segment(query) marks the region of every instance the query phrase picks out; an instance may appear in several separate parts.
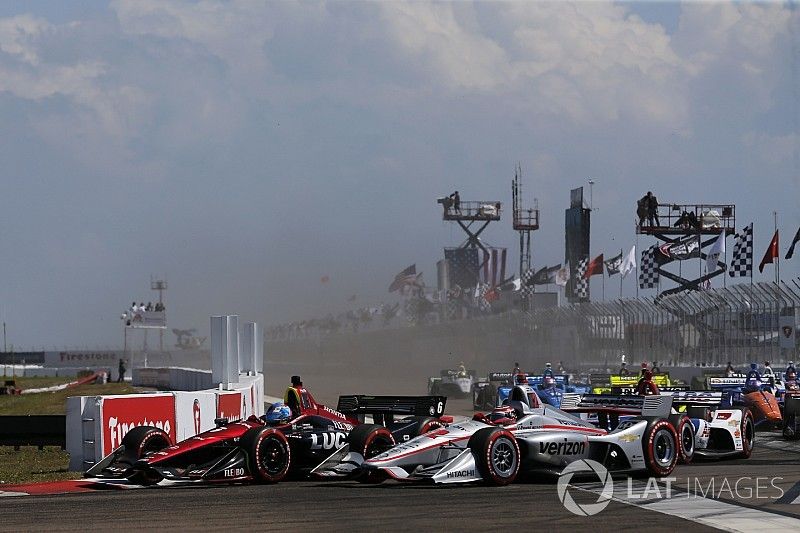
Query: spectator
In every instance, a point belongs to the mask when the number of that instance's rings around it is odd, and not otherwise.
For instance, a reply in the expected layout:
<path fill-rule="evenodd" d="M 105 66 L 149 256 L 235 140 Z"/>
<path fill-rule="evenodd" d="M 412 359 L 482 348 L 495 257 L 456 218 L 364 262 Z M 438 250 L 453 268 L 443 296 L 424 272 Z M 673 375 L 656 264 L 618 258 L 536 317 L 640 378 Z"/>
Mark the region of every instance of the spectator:
<path fill-rule="evenodd" d="M 789 371 L 796 373 L 796 370 L 793 361 L 789 361 L 786 369 L 785 374 L 791 372 Z"/>
<path fill-rule="evenodd" d="M 119 361 L 118 368 L 118 378 L 117 383 L 120 383 L 124 381 L 124 377 L 126 372 L 126 368 L 125 364 L 124 359 L 120 359 Z"/>
<path fill-rule="evenodd" d="M 651 191 L 648 191 L 643 200 L 645 200 L 645 205 L 647 209 L 647 216 L 650 227 L 656 226 L 660 226 L 660 222 L 658 216 L 658 203 L 657 198 L 653 195 Z"/>
<path fill-rule="evenodd" d="M 517 374 L 522 373 L 520 366 L 518 362 L 515 362 L 514 364 L 514 368 L 512 372 L 512 375 L 516 375 Z"/>
<path fill-rule="evenodd" d="M 566 372 L 565 367 L 564 369 L 563 361 L 559 361 L 557 371 L 561 374 L 565 374 Z"/>
<path fill-rule="evenodd" d="M 658 365 L 657 361 L 653 361 L 652 366 L 652 373 L 655 374 L 660 374 L 661 372 L 660 368 Z"/>
<path fill-rule="evenodd" d="M 636 212 L 639 220 L 638 225 L 639 227 L 643 227 L 645 220 L 647 216 L 647 201 L 645 196 L 637 201 L 637 208 Z"/>
<path fill-rule="evenodd" d="M 625 362 L 621 362 L 621 367 L 619 371 L 619 375 L 622 376 L 629 376 L 630 374 L 629 370 L 627 369 L 626 364 Z"/>
<path fill-rule="evenodd" d="M 725 373 L 727 377 L 731 377 L 737 374 L 737 372 L 733 366 L 732 365 L 731 361 L 727 361 L 727 366 L 725 370 Z"/>
<path fill-rule="evenodd" d="M 460 196 L 459 191 L 456 190 L 451 196 L 450 194 L 450 198 L 452 198 L 453 204 L 453 208 L 454 212 L 461 213 L 460 206 Z"/>
<path fill-rule="evenodd" d="M 542 375 L 544 377 L 553 377 L 554 374 L 552 370 L 552 366 L 550 362 L 547 362 L 544 371 Z"/>
<path fill-rule="evenodd" d="M 765 361 L 764 363 L 764 367 L 765 367 L 762 375 L 766 378 L 771 377 L 774 379 L 775 374 L 773 370 L 770 365 L 770 361 Z"/>
<path fill-rule="evenodd" d="M 147 310 L 148 312 L 153 310 L 153 307 L 152 302 L 148 302 L 148 303 L 145 308 L 146 312 Z"/>

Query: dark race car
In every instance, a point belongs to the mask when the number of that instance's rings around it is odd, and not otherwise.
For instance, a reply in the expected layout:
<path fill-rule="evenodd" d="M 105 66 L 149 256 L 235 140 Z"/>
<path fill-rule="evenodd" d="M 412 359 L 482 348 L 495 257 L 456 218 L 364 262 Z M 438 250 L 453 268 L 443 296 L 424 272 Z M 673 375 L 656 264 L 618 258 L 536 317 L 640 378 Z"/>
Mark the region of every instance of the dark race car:
<path fill-rule="evenodd" d="M 120 446 L 86 472 L 85 477 L 105 479 L 123 479 L 135 484 L 152 485 L 165 480 L 173 481 L 236 482 L 246 481 L 265 482 L 278 482 L 290 476 L 300 477 L 345 443 L 369 456 L 377 455 L 395 444 L 441 427 L 453 419 L 442 416 L 447 398 L 438 396 L 368 396 L 360 395 L 340 396 L 337 411 L 317 403 L 305 388 L 295 387 L 300 403 L 291 410 L 286 406 L 273 406 L 266 416 L 232 422 L 219 418 L 217 427 L 175 444 L 171 442 L 168 434 L 155 427 L 136 427 L 125 435 Z M 273 417 L 277 408 L 287 413 L 287 419 Z M 374 423 L 365 423 L 365 415 L 372 415 Z"/>

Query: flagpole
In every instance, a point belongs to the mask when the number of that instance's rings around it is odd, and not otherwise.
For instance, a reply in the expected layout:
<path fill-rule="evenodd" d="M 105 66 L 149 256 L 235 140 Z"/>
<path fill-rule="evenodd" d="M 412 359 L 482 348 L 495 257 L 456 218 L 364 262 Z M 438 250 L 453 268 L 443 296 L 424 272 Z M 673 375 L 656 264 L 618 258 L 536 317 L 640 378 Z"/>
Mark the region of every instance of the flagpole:
<path fill-rule="evenodd" d="M 780 249 L 777 250 L 776 259 L 775 257 L 776 262 L 775 273 L 776 283 L 780 283 Z M 777 236 L 778 229 L 777 226 L 777 211 L 773 211 L 774 219 L 774 235 Z"/>
<path fill-rule="evenodd" d="M 604 303 L 605 299 L 605 277 L 604 273 L 601 273 L 602 283 L 602 300 Z"/>

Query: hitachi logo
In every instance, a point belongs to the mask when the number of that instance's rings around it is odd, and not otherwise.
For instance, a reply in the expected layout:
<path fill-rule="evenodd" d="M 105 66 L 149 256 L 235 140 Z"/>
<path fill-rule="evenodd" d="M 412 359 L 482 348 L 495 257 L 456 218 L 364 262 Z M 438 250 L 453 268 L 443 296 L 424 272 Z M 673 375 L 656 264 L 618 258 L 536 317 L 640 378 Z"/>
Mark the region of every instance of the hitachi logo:
<path fill-rule="evenodd" d="M 475 470 L 464 470 L 460 471 L 447 472 L 447 479 L 453 478 L 474 477 L 475 474 Z"/>
<path fill-rule="evenodd" d="M 540 442 L 540 454 L 557 455 L 579 455 L 585 453 L 585 442 L 570 442 L 564 439 L 564 442 Z"/>

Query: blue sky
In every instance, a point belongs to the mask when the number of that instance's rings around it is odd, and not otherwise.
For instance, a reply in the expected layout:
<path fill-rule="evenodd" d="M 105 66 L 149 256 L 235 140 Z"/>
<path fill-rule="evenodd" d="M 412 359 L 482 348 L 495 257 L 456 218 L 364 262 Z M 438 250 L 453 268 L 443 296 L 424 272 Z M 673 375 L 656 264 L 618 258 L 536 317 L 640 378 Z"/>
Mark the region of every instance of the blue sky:
<path fill-rule="evenodd" d="M 442 247 L 460 244 L 461 231 L 441 221 L 435 198 L 459 188 L 464 199 L 497 199 L 509 204 L 514 164 L 522 163 L 528 200 L 539 198 L 542 228 L 534 236 L 534 265 L 553 264 L 563 257 L 563 215 L 570 189 L 595 179 L 592 254 L 611 253 L 634 244 L 634 202 L 649 189 L 665 202 L 736 203 L 739 227 L 755 220 L 757 263 L 772 234 L 772 210 L 778 210 L 783 252 L 800 223 L 799 17 L 793 3 L 478 3 L 170 2 L 143 0 L 104 3 L 6 2 L 0 4 L 0 148 L 2 173 L 0 317 L 8 323 L 9 342 L 21 347 L 114 345 L 121 337 L 119 314 L 132 299 L 148 301 L 150 274 L 167 275 L 170 326 L 206 329 L 210 314 L 235 313 L 265 323 L 316 316 L 347 307 L 346 297 L 355 293 L 361 305 L 390 299 L 385 289 L 395 273 L 414 261 L 432 284 Z M 508 218 L 486 231 L 487 242 L 509 248 L 516 265 L 516 239 Z M 798 257 L 780 266 L 784 279 L 800 274 Z M 755 279 L 771 280 L 771 267 Z M 635 292 L 630 277 L 624 291 Z"/>

